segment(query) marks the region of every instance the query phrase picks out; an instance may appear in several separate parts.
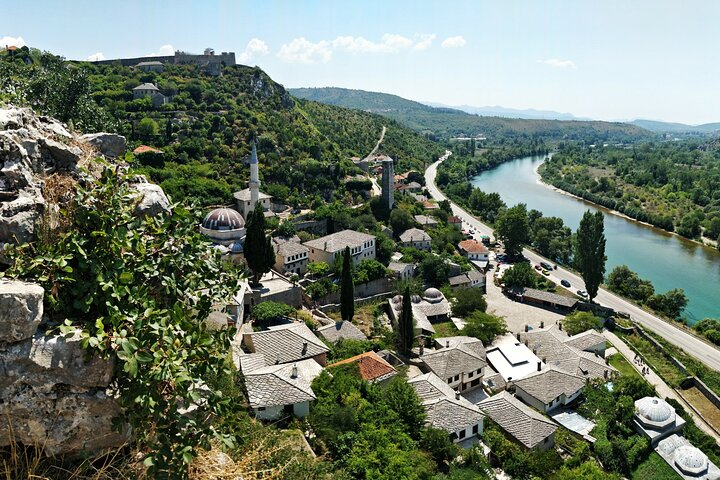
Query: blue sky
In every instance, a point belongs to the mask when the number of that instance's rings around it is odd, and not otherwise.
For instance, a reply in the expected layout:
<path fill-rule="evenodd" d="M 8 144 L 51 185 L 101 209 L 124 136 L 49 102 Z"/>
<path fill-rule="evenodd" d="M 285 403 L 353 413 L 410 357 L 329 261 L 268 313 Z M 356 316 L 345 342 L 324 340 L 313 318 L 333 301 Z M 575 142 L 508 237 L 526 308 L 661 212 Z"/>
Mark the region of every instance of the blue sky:
<path fill-rule="evenodd" d="M 219 51 L 235 51 L 240 63 L 259 66 L 287 87 L 335 86 L 386 92 L 416 100 L 461 105 L 548 109 L 605 120 L 644 118 L 693 123 L 720 121 L 720 61 L 720 1 L 495 1 L 349 1 L 146 1 L 78 0 L 48 1 L 24 0 L 21 15 L 0 15 L 0 38 L 3 43 L 23 43 L 74 59 L 140 56 L 180 49 L 199 53 L 208 45 Z M 0 0 L 0 12 L 10 12 L 17 1 Z"/>

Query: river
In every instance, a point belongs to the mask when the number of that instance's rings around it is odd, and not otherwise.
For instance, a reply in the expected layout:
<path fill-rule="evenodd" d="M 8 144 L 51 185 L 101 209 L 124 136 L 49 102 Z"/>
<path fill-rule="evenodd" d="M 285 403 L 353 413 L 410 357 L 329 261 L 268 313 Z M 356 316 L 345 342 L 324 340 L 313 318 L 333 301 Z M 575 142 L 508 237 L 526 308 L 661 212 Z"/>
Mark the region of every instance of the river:
<path fill-rule="evenodd" d="M 487 192 L 497 192 L 508 205 L 524 203 L 531 209 L 537 209 L 547 216 L 561 217 L 567 225 L 575 231 L 584 212 L 588 209 L 601 211 L 604 215 L 607 263 L 606 270 L 608 274 L 617 265 L 625 264 L 643 278 L 651 281 L 657 292 L 661 293 L 673 288 L 683 288 L 689 300 L 684 314 L 690 324 L 707 317 L 720 318 L 720 252 L 663 231 L 611 213 L 603 208 L 559 192 L 540 183 L 536 169 L 543 161 L 544 157 L 526 157 L 507 162 L 474 178 L 471 184 Z"/>

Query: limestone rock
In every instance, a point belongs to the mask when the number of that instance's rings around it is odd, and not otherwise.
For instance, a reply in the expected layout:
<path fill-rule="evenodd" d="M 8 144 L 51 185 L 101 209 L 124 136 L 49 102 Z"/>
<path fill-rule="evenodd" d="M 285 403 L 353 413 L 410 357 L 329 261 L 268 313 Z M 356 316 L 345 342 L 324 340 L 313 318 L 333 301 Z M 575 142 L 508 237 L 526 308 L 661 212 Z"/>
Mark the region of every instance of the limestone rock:
<path fill-rule="evenodd" d="M 29 386 L 42 393 L 49 393 L 60 384 L 76 390 L 98 387 L 107 387 L 111 381 L 114 367 L 114 359 L 106 360 L 96 355 L 92 356 L 82 348 L 80 342 L 81 338 L 79 329 L 71 336 L 37 334 L 32 338 L 0 349 L 0 400 L 7 395 L 9 391 Z"/>
<path fill-rule="evenodd" d="M 32 241 L 35 237 L 35 233 L 36 225 L 44 212 L 46 204 L 39 188 L 30 188 L 15 192 L 5 192 L 4 199 L 0 205 L 0 243 L 20 244 Z"/>
<path fill-rule="evenodd" d="M 135 214 L 138 216 L 154 216 L 165 213 L 170 213 L 170 202 L 160 186 L 145 181 L 131 185 L 138 193 L 138 202 L 135 208 Z M 143 181 L 145 179 L 141 177 Z"/>
<path fill-rule="evenodd" d="M 16 342 L 32 338 L 42 319 L 44 290 L 41 286 L 17 281 L 0 281 L 0 343 Z M 0 372 L 2 369 L 2 363 L 0 363 Z"/>
<path fill-rule="evenodd" d="M 110 133 L 95 133 L 81 136 L 80 139 L 85 141 L 94 146 L 104 155 L 108 157 L 115 158 L 125 155 L 126 145 L 126 140 L 124 136 Z"/>
<path fill-rule="evenodd" d="M 19 444 L 42 446 L 44 455 L 75 454 L 85 452 L 105 450 L 123 445 L 128 440 L 128 432 L 120 433 L 112 431 L 112 419 L 121 412 L 115 399 L 102 390 L 79 393 L 67 392 L 61 386 L 48 393 L 43 393 L 31 388 L 20 389 L 0 401 L 0 446 L 10 445 L 12 439 Z"/>
<path fill-rule="evenodd" d="M 52 159 L 54 168 L 57 171 L 74 171 L 81 158 L 82 152 L 78 147 L 71 147 L 48 138 L 40 138 L 40 144 L 42 149 L 48 153 Z"/>

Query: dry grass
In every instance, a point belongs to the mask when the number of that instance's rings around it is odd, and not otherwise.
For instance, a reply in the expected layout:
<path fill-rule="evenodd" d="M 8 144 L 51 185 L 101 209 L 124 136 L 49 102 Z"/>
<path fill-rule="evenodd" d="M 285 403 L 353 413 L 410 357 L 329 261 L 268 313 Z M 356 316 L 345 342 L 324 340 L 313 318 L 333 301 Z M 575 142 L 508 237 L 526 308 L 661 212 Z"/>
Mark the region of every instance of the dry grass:
<path fill-rule="evenodd" d="M 678 390 L 688 403 L 692 404 L 694 408 L 698 410 L 705 421 L 706 421 L 720 431 L 720 409 L 707 399 L 707 398 L 696 386 L 686 390 Z"/>

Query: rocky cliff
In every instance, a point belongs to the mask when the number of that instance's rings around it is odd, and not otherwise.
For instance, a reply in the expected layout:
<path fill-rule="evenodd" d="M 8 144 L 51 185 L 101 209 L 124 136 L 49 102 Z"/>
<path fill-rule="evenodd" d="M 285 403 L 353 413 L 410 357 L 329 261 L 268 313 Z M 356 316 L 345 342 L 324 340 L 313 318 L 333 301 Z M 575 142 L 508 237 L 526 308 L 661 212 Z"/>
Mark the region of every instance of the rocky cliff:
<path fill-rule="evenodd" d="M 44 289 L 38 285 L 0 279 L 0 447 L 14 442 L 39 447 L 48 455 L 69 454 L 100 450 L 121 445 L 127 440 L 127 435 L 112 431 L 112 420 L 120 411 L 112 393 L 114 360 L 91 355 L 81 347 L 79 330 L 63 336 L 49 330 L 43 312 Z M 35 115 L 30 109 L 8 108 L 0 111 L 0 245 L 33 242 L 41 232 L 54 229 L 53 214 L 71 202 L 75 185 L 93 181 L 91 159 L 101 155 L 112 160 L 125 154 L 125 140 L 122 136 L 104 133 L 79 136 L 69 132 L 66 126 L 53 119 Z M 135 186 L 137 192 L 135 212 L 139 215 L 153 215 L 171 207 L 161 188 L 139 177 Z"/>

